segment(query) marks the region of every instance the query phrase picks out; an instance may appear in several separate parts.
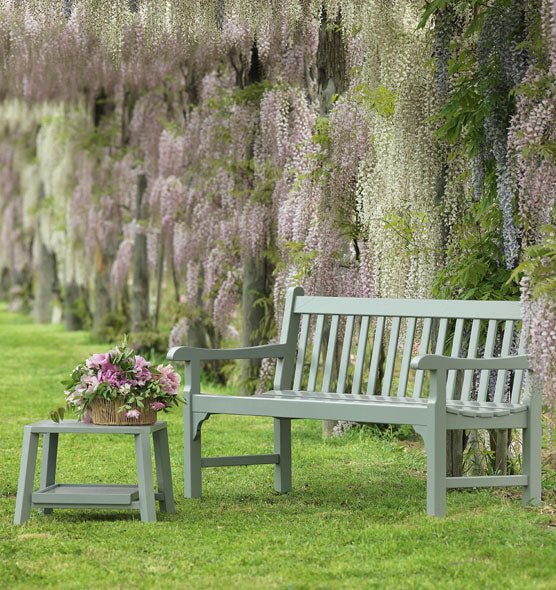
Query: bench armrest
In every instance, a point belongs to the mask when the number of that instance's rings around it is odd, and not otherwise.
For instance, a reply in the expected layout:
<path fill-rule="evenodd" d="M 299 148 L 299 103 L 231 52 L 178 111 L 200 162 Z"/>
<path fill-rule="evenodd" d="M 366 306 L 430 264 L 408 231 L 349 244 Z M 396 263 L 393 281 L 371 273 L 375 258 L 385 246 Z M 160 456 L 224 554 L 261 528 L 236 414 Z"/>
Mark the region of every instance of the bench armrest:
<path fill-rule="evenodd" d="M 530 369 L 527 355 L 480 359 L 457 358 L 431 354 L 414 357 L 411 362 L 411 368 L 415 369 L 419 369 L 440 370 L 438 369 L 451 370 L 457 369 L 464 370 L 474 369 L 481 370 L 517 370 Z"/>
<path fill-rule="evenodd" d="M 207 349 L 181 346 L 170 349 L 167 354 L 167 359 L 175 361 L 191 361 L 196 360 L 200 361 L 219 360 L 252 359 L 275 358 L 283 358 L 286 353 L 286 344 L 269 344 L 246 348 L 212 349 Z"/>

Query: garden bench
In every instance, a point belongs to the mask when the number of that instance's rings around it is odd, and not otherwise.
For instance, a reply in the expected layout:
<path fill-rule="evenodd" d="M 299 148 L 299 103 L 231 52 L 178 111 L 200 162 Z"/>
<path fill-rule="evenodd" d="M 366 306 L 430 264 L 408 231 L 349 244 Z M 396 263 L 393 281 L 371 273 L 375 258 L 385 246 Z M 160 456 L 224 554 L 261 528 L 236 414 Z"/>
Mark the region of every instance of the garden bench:
<path fill-rule="evenodd" d="M 185 362 L 185 497 L 201 497 L 201 468 L 233 465 L 274 464 L 274 481 L 276 492 L 291 491 L 291 419 L 342 420 L 355 422 L 411 425 L 424 439 L 427 458 L 427 513 L 441 517 L 446 513 L 446 488 L 502 486 L 521 486 L 524 503 L 539 503 L 541 494 L 541 394 L 531 386 L 518 302 L 452 301 L 448 300 L 400 300 L 304 296 L 302 288 L 296 287 L 287 291 L 279 343 L 247 348 L 218 350 L 180 347 L 170 349 L 168 359 Z M 500 475 L 465 477 L 446 477 L 446 431 L 460 429 L 523 429 L 523 467 L 521 475 Z M 201 426 L 212 413 L 274 417 L 274 454 L 233 457 L 201 457 Z M 200 373 L 203 360 L 277 358 L 273 390 L 249 397 L 201 393 Z"/>

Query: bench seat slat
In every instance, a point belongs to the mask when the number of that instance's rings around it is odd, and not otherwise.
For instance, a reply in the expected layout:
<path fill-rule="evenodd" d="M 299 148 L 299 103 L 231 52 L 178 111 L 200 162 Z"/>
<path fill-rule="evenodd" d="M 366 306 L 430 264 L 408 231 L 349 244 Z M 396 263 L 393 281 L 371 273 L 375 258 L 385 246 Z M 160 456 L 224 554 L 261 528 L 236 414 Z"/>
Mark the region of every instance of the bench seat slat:
<path fill-rule="evenodd" d="M 489 320 L 487 334 L 483 358 L 492 358 L 496 341 L 497 328 L 498 324 L 497 320 Z M 480 374 L 480 378 L 478 396 L 478 401 L 485 401 L 487 397 L 490 377 L 490 370 L 483 370 Z"/>
<path fill-rule="evenodd" d="M 419 349 L 419 355 L 423 355 L 427 353 L 431 334 L 432 324 L 432 320 L 429 318 L 425 318 L 423 324 Z M 421 396 L 422 392 L 424 377 L 424 370 L 417 370 L 415 374 L 413 397 L 417 398 Z"/>
<path fill-rule="evenodd" d="M 303 375 L 303 370 L 305 362 L 305 357 L 308 338 L 309 331 L 310 315 L 307 314 L 302 316 L 300 332 L 300 336 L 297 354 L 294 379 L 294 389 L 300 389 Z"/>
<path fill-rule="evenodd" d="M 385 321 L 385 317 L 377 317 L 376 320 L 375 331 L 371 356 L 371 360 L 367 388 L 367 394 L 372 396 L 375 392 L 381 358 L 382 341 L 384 332 Z"/>
<path fill-rule="evenodd" d="M 507 320 L 505 323 L 500 356 L 505 357 L 509 356 L 510 352 L 513 335 L 514 325 L 514 320 Z M 504 396 L 507 374 L 507 370 L 498 371 L 495 390 L 494 399 L 495 402 L 501 402 Z"/>
<path fill-rule="evenodd" d="M 480 334 L 480 320 L 473 320 L 471 330 L 467 358 L 472 359 L 476 357 Z M 465 370 L 461 394 L 461 400 L 467 400 L 470 398 L 473 382 L 473 378 L 474 370 Z"/>
<path fill-rule="evenodd" d="M 332 377 L 332 373 L 336 348 L 336 344 L 338 332 L 339 319 L 339 315 L 334 315 L 331 320 L 325 363 L 321 390 L 325 392 L 330 390 Z"/>
<path fill-rule="evenodd" d="M 358 342 L 356 359 L 352 387 L 352 394 L 357 394 L 361 389 L 361 385 L 363 374 L 363 368 L 367 346 L 369 327 L 369 323 L 370 319 L 369 316 L 363 316 L 361 320 Z"/>
<path fill-rule="evenodd" d="M 391 321 L 391 327 L 388 347 L 383 379 L 382 392 L 382 396 L 388 396 L 390 392 L 392 383 L 396 358 L 401 320 L 400 317 L 394 317 Z"/>
<path fill-rule="evenodd" d="M 308 383 L 307 388 L 310 391 L 316 391 L 316 385 L 322 340 L 324 324 L 324 315 L 318 315 L 316 325 L 313 341 L 313 346 Z"/>
<path fill-rule="evenodd" d="M 347 374 L 350 360 L 350 354 L 352 343 L 354 324 L 355 319 L 353 315 L 347 316 L 345 327 L 343 345 L 341 355 L 340 365 L 338 373 L 337 390 L 338 393 L 344 393 L 347 378 Z"/>
<path fill-rule="evenodd" d="M 460 357 L 460 351 L 463 339 L 464 319 L 458 318 L 455 325 L 451 353 L 451 357 L 456 358 Z M 454 399 L 455 395 L 455 390 L 457 375 L 457 370 L 450 370 L 448 372 L 446 394 L 448 399 Z"/>
<path fill-rule="evenodd" d="M 416 322 L 417 322 L 416 318 L 408 318 L 406 329 L 406 335 L 401 364 L 397 397 L 405 397 L 408 383 L 410 366 L 412 355 L 412 351 L 415 334 Z"/>

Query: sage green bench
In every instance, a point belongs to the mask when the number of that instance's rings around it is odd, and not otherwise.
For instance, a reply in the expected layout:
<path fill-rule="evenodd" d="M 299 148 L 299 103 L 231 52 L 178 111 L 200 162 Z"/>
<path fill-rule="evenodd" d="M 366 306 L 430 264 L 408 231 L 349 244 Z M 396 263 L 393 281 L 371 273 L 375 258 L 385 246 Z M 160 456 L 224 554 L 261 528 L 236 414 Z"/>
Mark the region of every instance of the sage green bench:
<path fill-rule="evenodd" d="M 274 484 L 277 492 L 291 491 L 291 419 L 339 420 L 372 423 L 411 425 L 424 439 L 427 458 L 427 513 L 440 517 L 446 513 L 446 488 L 502 486 L 520 486 L 524 503 L 539 503 L 541 495 L 541 394 L 531 386 L 518 302 L 451 301 L 447 300 L 400 300 L 304 296 L 300 287 L 287 291 L 279 343 L 249 348 L 216 350 L 181 347 L 170 349 L 168 359 L 185 362 L 185 497 L 201 497 L 201 468 L 237 465 L 274 464 Z M 459 429 L 523 429 L 523 474 L 464 477 L 446 477 L 447 431 Z M 273 454 L 204 458 L 201 453 L 201 426 L 212 413 L 274 417 L 274 450 Z M 206 394 L 200 391 L 200 373 L 203 360 L 277 358 L 274 389 L 252 397 Z"/>

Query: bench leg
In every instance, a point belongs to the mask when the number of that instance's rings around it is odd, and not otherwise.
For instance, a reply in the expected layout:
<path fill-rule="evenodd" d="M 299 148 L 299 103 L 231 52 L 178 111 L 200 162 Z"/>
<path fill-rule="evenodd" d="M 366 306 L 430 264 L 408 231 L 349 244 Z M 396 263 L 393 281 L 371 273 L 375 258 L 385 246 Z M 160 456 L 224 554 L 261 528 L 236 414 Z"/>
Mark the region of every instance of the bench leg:
<path fill-rule="evenodd" d="M 153 474 L 150 447 L 150 433 L 143 433 L 135 435 L 136 458 L 138 477 L 139 499 L 141 520 L 145 522 L 152 522 L 156 521 L 156 513 Z"/>
<path fill-rule="evenodd" d="M 196 498 L 201 497 L 202 488 L 201 447 L 201 425 L 199 425 L 197 432 L 193 432 L 191 421 L 186 419 L 184 426 L 184 496 L 187 498 Z"/>
<path fill-rule="evenodd" d="M 164 499 L 159 502 L 161 512 L 174 513 L 174 504 L 171 469 L 169 453 L 168 436 L 166 428 L 153 432 L 153 439 L 157 476 L 158 492 L 163 494 Z"/>
<path fill-rule="evenodd" d="M 42 458 L 40 476 L 40 490 L 55 483 L 57 461 L 58 439 L 58 433 L 43 433 Z M 43 508 L 38 511 L 44 514 L 51 514 L 54 510 L 51 508 Z"/>
<path fill-rule="evenodd" d="M 274 466 L 274 482 L 275 492 L 284 493 L 291 491 L 292 487 L 292 469 L 291 446 L 291 419 L 282 419 L 274 418 L 274 452 L 280 456 L 280 462 Z"/>
<path fill-rule="evenodd" d="M 22 449 L 15 513 L 14 524 L 19 525 L 27 521 L 30 515 L 36 462 L 38 450 L 39 434 L 31 432 L 30 427 L 25 427 Z"/>
<path fill-rule="evenodd" d="M 446 430 L 430 427 L 425 434 L 425 444 L 427 456 L 427 512 L 429 516 L 444 517 L 446 512 Z"/>
<path fill-rule="evenodd" d="M 541 403 L 539 393 L 533 392 L 530 406 L 528 412 L 528 423 L 527 428 L 523 429 L 523 474 L 528 475 L 528 485 L 524 489 L 522 495 L 522 500 L 524 504 L 537 505 L 541 503 L 541 455 L 542 433 Z"/>

